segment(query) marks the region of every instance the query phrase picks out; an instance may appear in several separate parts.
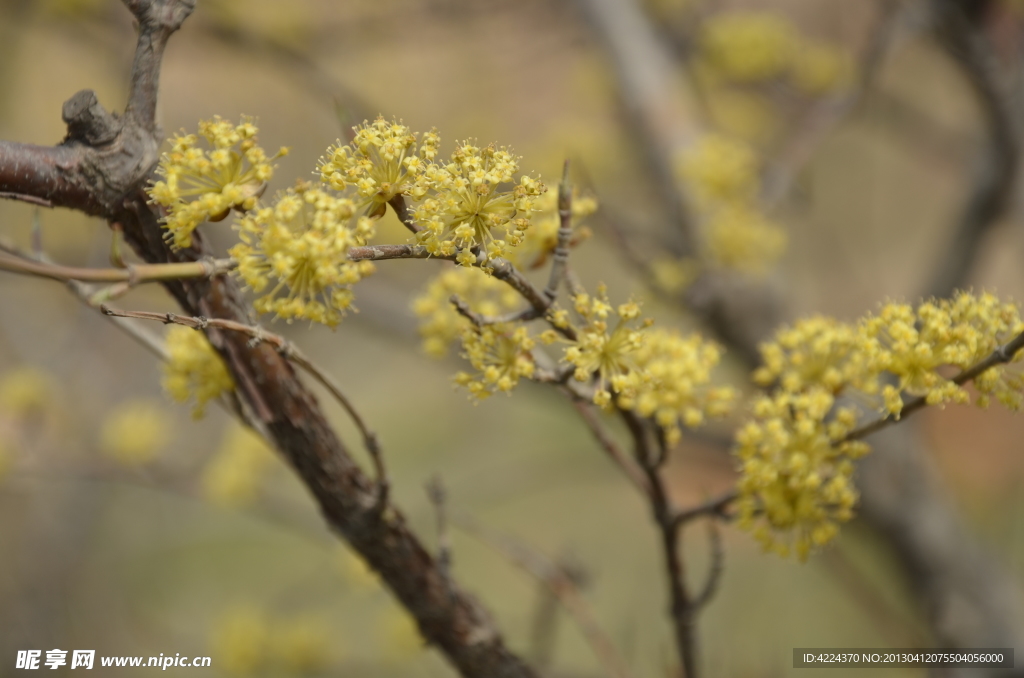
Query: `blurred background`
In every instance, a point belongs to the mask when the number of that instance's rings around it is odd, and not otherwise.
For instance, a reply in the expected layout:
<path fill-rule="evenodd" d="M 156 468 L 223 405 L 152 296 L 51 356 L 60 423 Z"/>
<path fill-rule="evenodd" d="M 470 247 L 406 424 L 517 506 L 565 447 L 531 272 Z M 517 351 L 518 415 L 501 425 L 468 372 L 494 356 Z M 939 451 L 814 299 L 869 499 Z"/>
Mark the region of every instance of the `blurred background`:
<path fill-rule="evenodd" d="M 213 676 L 453 676 L 440 654 L 423 647 L 410 620 L 363 565 L 326 530 L 310 498 L 286 467 L 215 406 L 200 421 L 160 392 L 161 367 L 153 356 L 54 282 L 1 274 L 0 280 L 0 675 L 9 675 L 16 649 L 95 649 L 99 655 L 210 655 Z M 567 157 L 577 186 L 601 205 L 588 224 L 595 234 L 572 253 L 575 269 L 587 286 L 607 282 L 614 303 L 635 295 L 660 325 L 699 330 L 697 321 L 651 289 L 622 256 L 623 236 L 653 256 L 672 247 L 658 238 L 669 218 L 606 44 L 584 4 L 535 0 L 290 0 L 199 0 L 196 11 L 170 43 L 164 64 L 159 117 L 168 135 L 208 117 L 256 116 L 265 148 L 292 147 L 278 165 L 271 191 L 310 177 L 321 154 L 353 124 L 382 113 L 421 131 L 437 126 L 446 152 L 461 138 L 509 145 L 553 188 Z M 824 121 L 783 195 L 766 207 L 789 244 L 764 277 L 794 316 L 821 313 L 852 320 L 887 299 L 917 299 L 949 244 L 956 217 L 970 191 L 988 129 L 970 82 L 907 2 L 650 0 L 641 9 L 678 64 L 671 79 L 691 123 L 742 140 L 769 161 Z M 431 359 L 421 348 L 411 302 L 441 264 L 430 261 L 387 261 L 355 291 L 359 310 L 336 330 L 266 323 L 295 341 L 337 378 L 382 438 L 397 500 L 426 544 L 437 545 L 436 519 L 424 487 L 435 476 L 444 480 L 450 512 L 464 514 L 573 569 L 598 619 L 638 677 L 671 675 L 675 663 L 657 538 L 644 503 L 597 447 L 570 405 L 551 390 L 530 384 L 476 406 L 450 384 L 459 358 Z M 933 642 L 925 611 L 904 568 L 874 532 L 855 521 L 833 546 L 803 565 L 764 554 L 747 534 L 725 528 L 725 571 L 719 592 L 699 621 L 706 675 L 790 676 L 792 647 L 913 647 Z M 2 0 L 0 9 L 0 138 L 51 145 L 64 137 L 60 105 L 77 90 L 91 87 L 110 110 L 123 107 L 135 39 L 129 14 L 118 0 Z M 941 486 L 992 559 L 1018 583 L 1024 575 L 1024 420 L 1003 411 L 950 407 L 918 416 Z M 546 588 L 488 542 L 452 526 L 453 573 L 492 611 L 512 647 L 564 677 L 604 675 L 576 625 L 551 603 Z M 817 72 L 740 83 L 715 70 L 707 36 L 718 17 L 745 13 L 778 17 L 793 40 L 820 56 Z M 109 226 L 79 214 L 0 201 L 0 235 L 25 247 L 37 218 L 48 255 L 69 265 L 108 266 Z M 1015 197 L 981 242 L 966 285 L 1022 297 L 1020 212 Z M 672 486 L 680 506 L 696 502 L 730 486 L 733 462 L 717 440 L 733 421 L 700 441 L 686 440 L 671 459 Z M 901 12 L 900 29 L 865 87 L 863 62 L 882 21 Z M 695 587 L 708 569 L 708 543 L 701 525 L 687 533 L 686 556 Z M 150 284 L 118 301 L 124 309 L 175 311 L 172 299 Z M 1019 33 L 1017 2 L 992 2 L 992 41 Z M 358 437 L 335 403 L 322 397 L 325 409 L 356 453 Z M 407 235 L 389 213 L 376 242 L 406 242 Z M 745 385 L 743 365 L 727 357 L 721 378 Z M 225 249 L 234 239 L 228 222 L 206 229 Z M 877 671 L 876 677 L 923 675 L 924 670 Z"/>

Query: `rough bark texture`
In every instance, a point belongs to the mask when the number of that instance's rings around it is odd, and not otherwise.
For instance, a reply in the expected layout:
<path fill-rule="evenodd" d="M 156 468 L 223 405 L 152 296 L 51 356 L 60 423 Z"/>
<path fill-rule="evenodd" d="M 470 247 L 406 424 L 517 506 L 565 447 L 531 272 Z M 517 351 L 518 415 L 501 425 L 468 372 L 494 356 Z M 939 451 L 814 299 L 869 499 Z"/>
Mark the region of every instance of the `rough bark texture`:
<path fill-rule="evenodd" d="M 434 559 L 409 529 L 400 511 L 389 503 L 379 510 L 377 485 L 362 472 L 324 418 L 314 396 L 301 384 L 289 362 L 267 343 L 252 344 L 245 335 L 208 328 L 206 337 L 227 362 L 247 411 L 300 476 L 317 501 L 326 521 L 368 562 L 416 620 L 426 642 L 436 646 L 463 675 L 481 678 L 533 678 L 534 671 L 507 649 L 489 617 L 474 598 L 446 579 Z M 124 0 L 139 22 L 139 41 L 133 66 L 130 99 L 123 117 L 105 112 L 90 90 L 77 93 L 65 104 L 63 112 L 69 135 L 59 146 L 48 148 L 0 141 L 0 191 L 9 197 L 80 210 L 121 225 L 127 242 L 141 258 L 152 263 L 199 260 L 211 254 L 198 237 L 193 248 L 174 252 L 165 243 L 156 208 L 148 204 L 143 188 L 157 162 L 160 137 L 155 121 L 159 68 L 165 44 L 194 8 L 194 0 Z M 165 285 L 186 314 L 248 323 L 250 314 L 235 280 L 223 276 L 205 280 L 171 281 Z"/>

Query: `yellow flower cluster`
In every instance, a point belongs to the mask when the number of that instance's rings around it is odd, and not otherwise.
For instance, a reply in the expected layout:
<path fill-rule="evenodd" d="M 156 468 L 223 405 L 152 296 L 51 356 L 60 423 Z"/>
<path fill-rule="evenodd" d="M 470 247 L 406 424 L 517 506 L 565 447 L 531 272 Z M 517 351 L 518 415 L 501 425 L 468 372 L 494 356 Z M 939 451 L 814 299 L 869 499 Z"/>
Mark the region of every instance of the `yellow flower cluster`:
<path fill-rule="evenodd" d="M 256 434 L 249 430 L 236 425 L 230 428 L 213 457 L 202 473 L 201 482 L 204 496 L 213 503 L 226 507 L 238 507 L 248 505 L 256 499 L 266 472 L 274 458 L 266 443 Z"/>
<path fill-rule="evenodd" d="M 201 332 L 179 325 L 169 327 L 167 335 L 168 360 L 164 367 L 163 386 L 172 398 L 181 404 L 194 399 L 193 418 L 202 418 L 207 403 L 234 389 L 234 382 L 222 360 Z"/>
<path fill-rule="evenodd" d="M 171 424 L 166 412 L 156 403 L 145 400 L 136 400 L 123 403 L 115 407 L 105 418 L 100 431 L 100 448 L 102 452 L 118 462 L 129 466 L 146 464 L 152 461 L 160 450 L 166 445 L 171 433 Z"/>
<path fill-rule="evenodd" d="M 224 612 L 211 631 L 211 654 L 218 656 L 223 671 L 230 676 L 282 675 L 320 675 L 330 664 L 337 647 L 335 635 L 325 620 L 318 616 L 306 614 L 275 620 L 267 611 L 256 606 L 248 605 L 235 607 Z"/>
<path fill-rule="evenodd" d="M 530 215 L 535 209 L 535 199 L 546 190 L 540 181 L 527 175 L 520 176 L 518 183 L 514 183 L 520 160 L 505 147 L 488 146 L 481 148 L 464 141 L 453 152 L 449 162 L 443 166 L 431 164 L 424 171 L 424 178 L 429 183 L 430 191 L 414 211 L 414 219 L 421 229 L 417 235 L 418 240 L 434 255 L 450 256 L 462 249 L 457 261 L 464 265 L 473 265 L 477 258 L 472 250 L 477 249 L 489 259 L 507 255 L 508 249 L 521 243 L 530 224 Z"/>
<path fill-rule="evenodd" d="M 760 398 L 754 405 L 752 421 L 737 433 L 737 453 L 741 459 L 740 504 L 742 523 L 754 529 L 765 546 L 785 554 L 789 549 L 787 534 L 802 558 L 811 546 L 826 543 L 835 533 L 837 523 L 849 519 L 857 495 L 850 479 L 853 459 L 869 451 L 863 443 L 845 440 L 858 423 L 857 409 L 836 406 L 835 399 L 841 396 L 872 405 L 881 415 L 898 418 L 904 406 L 903 394 L 925 398 L 927 404 L 970 401 L 969 391 L 951 378 L 987 358 L 1001 345 L 1024 330 L 1018 307 L 986 293 L 978 295 L 962 292 L 947 300 L 932 300 L 913 306 L 891 302 L 853 325 L 822 317 L 809 318 L 779 331 L 774 339 L 761 347 L 763 366 L 754 373 L 755 382 L 776 387 L 773 395 Z M 1011 366 L 1023 358 L 1018 353 L 1009 364 L 994 366 L 974 379 L 978 404 L 985 407 L 993 397 L 1013 410 L 1023 407 L 1024 378 Z"/>
<path fill-rule="evenodd" d="M 342 191 L 351 186 L 355 188 L 361 203 L 367 207 L 367 215 L 382 216 L 388 202 L 398 195 L 407 195 L 416 199 L 423 198 L 429 184 L 422 176 L 427 166 L 436 156 L 440 139 L 435 129 L 425 134 L 417 147 L 417 137 L 402 123 L 378 117 L 373 123 L 366 122 L 353 128 L 355 134 L 351 144 L 342 145 L 340 141 L 328 148 L 326 157 L 321 158 L 319 169 L 321 180 L 335 190 Z"/>
<path fill-rule="evenodd" d="M 717 266 L 753 273 L 764 273 L 784 252 L 786 240 L 785 233 L 757 209 L 756 202 L 760 186 L 760 161 L 752 148 L 743 142 L 718 134 L 707 134 L 684 152 L 680 159 L 679 172 L 693 198 L 704 225 L 703 253 L 706 260 Z"/>
<path fill-rule="evenodd" d="M 0 411 L 17 418 L 42 412 L 53 402 L 54 391 L 54 385 L 49 375 L 33 367 L 25 366 L 6 373 L 0 381 Z"/>
<path fill-rule="evenodd" d="M 680 422 L 688 428 L 695 428 L 703 424 L 707 418 L 722 417 L 730 412 L 737 396 L 736 391 L 729 387 L 710 387 L 712 369 L 721 361 L 721 349 L 697 335 L 683 336 L 677 332 L 655 328 L 643 333 L 642 345 L 631 355 L 635 367 L 627 385 L 619 395 L 618 404 L 654 421 L 664 430 L 668 444 L 675 444 L 681 437 Z"/>
<path fill-rule="evenodd" d="M 511 393 L 521 378 L 531 378 L 536 367 L 531 352 L 535 345 L 525 326 L 514 327 L 508 324 L 501 323 L 479 327 L 469 325 L 461 333 L 463 355 L 476 371 L 476 375 L 461 371 L 454 377 L 457 384 L 469 390 L 471 396 L 481 400 L 497 392 Z"/>
<path fill-rule="evenodd" d="M 449 266 L 430 281 L 423 292 L 413 300 L 413 311 L 421 320 L 418 332 L 422 338 L 424 351 L 433 357 L 442 357 L 447 354 L 449 347 L 470 326 L 470 321 L 459 313 L 451 302 L 451 296 L 456 295 L 476 313 L 491 317 L 515 310 L 522 305 L 522 300 L 514 289 L 480 269 Z"/>
<path fill-rule="evenodd" d="M 234 208 L 243 211 L 253 209 L 273 174 L 272 160 L 287 154 L 287 149 L 283 148 L 271 159 L 257 143 L 257 128 L 251 119 L 243 117 L 238 126 L 217 117 L 199 123 L 199 134 L 179 135 L 172 140 L 172 150 L 161 157 L 157 172 L 163 179 L 154 183 L 149 190 L 150 197 L 169 211 L 164 223 L 168 238 L 175 248 L 191 247 L 192 234 L 203 221 L 220 221 Z M 200 137 L 206 141 L 209 148 L 200 146 Z"/>
<path fill-rule="evenodd" d="M 531 224 L 521 244 L 510 251 L 508 257 L 513 264 L 524 270 L 539 268 L 545 264 L 556 248 L 560 223 L 557 192 L 548 190 L 536 202 L 537 213 L 531 220 Z M 594 213 L 598 207 L 597 201 L 592 197 L 579 194 L 574 189 L 571 201 L 572 231 L 569 246 L 573 248 L 591 236 L 591 229 L 581 224 L 583 220 Z"/>
<path fill-rule="evenodd" d="M 809 94 L 820 95 L 844 86 L 851 77 L 852 70 L 849 55 L 833 46 L 806 38 L 786 19 L 777 13 L 760 11 L 734 11 L 717 14 L 704 21 L 699 38 L 700 58 L 711 73 L 720 78 L 740 84 L 749 84 L 790 77 L 793 84 Z"/>
<path fill-rule="evenodd" d="M 751 531 L 764 548 L 786 557 L 794 550 L 803 561 L 813 547 L 825 544 L 838 533 L 838 523 L 851 519 L 858 495 L 852 480 L 854 459 L 866 453 L 868 448 L 864 443 L 842 441 L 857 423 L 854 408 L 838 407 L 830 422 L 825 421 L 835 404 L 835 398 L 828 389 L 816 386 L 799 393 L 784 391 L 758 398 L 753 404 L 753 418 L 736 433 L 736 453 L 740 461 L 737 508 L 739 526 Z"/>
<path fill-rule="evenodd" d="M 612 393 L 623 393 L 631 383 L 631 376 L 636 367 L 634 355 L 643 345 L 644 338 L 641 330 L 649 326 L 651 321 L 639 321 L 640 305 L 631 301 L 614 308 L 608 301 L 606 288 L 602 285 L 595 296 L 584 293 L 573 296 L 574 309 L 584 321 L 584 326 L 578 331 L 576 341 L 565 351 L 564 359 L 574 367 L 574 378 L 579 381 L 588 381 L 596 375 L 597 380 L 594 403 L 602 407 L 607 407 L 612 403 Z M 613 327 L 609 328 L 609 318 L 613 315 L 617 318 Z M 552 341 L 555 335 L 548 333 L 545 341 Z"/>
<path fill-rule="evenodd" d="M 743 205 L 727 205 L 709 215 L 705 231 L 705 249 L 710 260 L 721 267 L 758 274 L 764 274 L 784 253 L 787 240 L 785 232 L 756 209 Z"/>
<path fill-rule="evenodd" d="M 259 313 L 272 313 L 289 321 L 302 318 L 332 326 L 337 325 L 353 301 L 352 285 L 373 272 L 375 266 L 369 261 L 352 262 L 348 258 L 349 248 L 364 245 L 374 232 L 374 221 L 367 217 L 354 218 L 355 206 L 351 200 L 335 197 L 324 191 L 300 185 L 282 196 L 273 207 L 262 208 L 242 218 L 239 224 L 241 242 L 231 248 L 230 253 L 238 262 L 237 275 L 258 294 L 273 285 L 268 292 L 255 301 L 254 306 Z"/>

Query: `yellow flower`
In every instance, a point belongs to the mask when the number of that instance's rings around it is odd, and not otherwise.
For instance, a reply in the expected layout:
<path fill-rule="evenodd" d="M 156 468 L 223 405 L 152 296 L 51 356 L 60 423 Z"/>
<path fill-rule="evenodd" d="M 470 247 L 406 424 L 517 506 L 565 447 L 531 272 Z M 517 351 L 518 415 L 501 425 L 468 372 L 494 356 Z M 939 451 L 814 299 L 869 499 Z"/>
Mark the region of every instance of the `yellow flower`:
<path fill-rule="evenodd" d="M 824 316 L 814 316 L 778 330 L 773 341 L 763 343 L 760 347 L 762 365 L 754 374 L 754 380 L 764 387 L 777 382 L 779 387 L 794 393 L 813 387 L 823 387 L 833 393 L 838 393 L 849 384 L 871 393 L 877 390 L 876 379 L 878 368 L 870 363 L 864 349 L 867 345 L 855 327 Z"/>
<path fill-rule="evenodd" d="M 759 160 L 751 147 L 742 142 L 720 134 L 706 134 L 681 154 L 679 165 L 679 172 L 693 196 L 702 207 L 714 206 L 721 203 L 748 202 L 755 197 L 759 188 Z"/>
<path fill-rule="evenodd" d="M 521 296 L 512 288 L 480 269 L 450 266 L 430 280 L 424 292 L 414 299 L 412 307 L 415 314 L 421 318 L 419 329 L 424 351 L 433 357 L 442 357 L 447 354 L 449 347 L 471 323 L 459 313 L 451 302 L 451 296 L 456 295 L 473 311 L 483 316 L 495 316 L 512 311 L 522 306 Z"/>
<path fill-rule="evenodd" d="M 798 56 L 793 62 L 793 78 L 796 85 L 806 93 L 818 96 L 832 92 L 850 84 L 854 74 L 852 59 L 848 53 L 831 45 L 814 41 L 805 40 L 800 43 Z"/>
<path fill-rule="evenodd" d="M 234 389 L 234 382 L 222 360 L 201 332 L 179 325 L 169 327 L 167 335 L 168 362 L 164 366 L 163 387 L 176 402 L 185 403 L 194 399 L 193 418 L 202 418 L 207 403 Z"/>
<path fill-rule="evenodd" d="M 416 237 L 432 254 L 450 256 L 460 249 L 478 248 L 488 258 L 504 256 L 510 248 L 520 244 L 530 223 L 530 215 L 535 209 L 535 199 L 546 190 L 540 181 L 526 175 L 520 176 L 518 183 L 513 183 L 519 170 L 519 157 L 514 155 L 505 147 L 496 148 L 493 144 L 482 149 L 464 141 L 452 154 L 451 161 L 443 166 L 431 165 L 424 170 L 424 181 L 429 182 L 430 192 L 413 212 L 415 221 L 422 228 Z M 466 265 L 471 263 L 468 259 L 459 263 Z"/>
<path fill-rule="evenodd" d="M 515 388 L 521 378 L 533 377 L 535 367 L 531 351 L 536 345 L 524 326 L 514 328 L 507 323 L 481 327 L 470 325 L 461 331 L 463 355 L 477 371 L 476 375 L 463 372 L 457 374 L 455 380 L 458 385 L 467 388 L 472 396 L 481 400 L 499 391 L 508 393 Z"/>
<path fill-rule="evenodd" d="M 640 306 L 632 301 L 614 308 L 608 303 L 606 290 L 602 284 L 594 297 L 584 293 L 574 296 L 575 309 L 585 322 L 576 339 L 565 351 L 564 359 L 575 367 L 574 378 L 579 381 L 587 381 L 596 375 L 597 381 L 594 402 L 603 407 L 610 406 L 613 392 L 622 393 L 631 383 L 632 372 L 636 369 L 634 354 L 644 343 L 642 330 L 649 325 L 648 321 L 639 321 Z M 618 318 L 613 328 L 609 326 L 608 318 L 614 314 Z"/>
<path fill-rule="evenodd" d="M 163 179 L 154 183 L 149 190 L 151 199 L 169 210 L 164 225 L 167 230 L 167 237 L 175 248 L 191 247 L 193 231 L 204 221 L 220 221 L 231 209 L 252 210 L 273 173 L 272 161 L 286 154 L 288 150 L 283 148 L 270 159 L 256 141 L 257 129 L 251 118 L 243 117 L 238 126 L 216 117 L 212 120 L 199 121 L 199 134 L 179 135 L 172 140 L 172 149 L 161 157 L 157 172 Z M 200 136 L 206 141 L 208 148 L 200 147 Z"/>
<path fill-rule="evenodd" d="M 838 524 L 851 519 L 858 495 L 852 480 L 853 468 L 852 460 L 867 453 L 867 446 L 858 442 L 842 442 L 842 438 L 856 425 L 856 410 L 841 407 L 830 425 L 825 420 L 834 405 L 834 397 L 824 388 L 813 388 L 804 393 L 794 394 L 783 391 L 758 398 L 753 405 L 753 417 L 737 431 L 735 452 L 739 460 L 740 478 L 738 482 L 738 524 L 753 533 L 763 547 L 785 557 L 794 551 L 801 560 L 805 560 L 812 548 L 827 543 L 838 533 Z"/>
<path fill-rule="evenodd" d="M 776 13 L 755 11 L 736 11 L 717 14 L 704 21 L 699 38 L 700 53 L 712 69 L 726 78 L 735 82 L 748 83 L 772 79 L 783 75 L 788 71 L 796 56 L 799 36 L 789 21 Z"/>
<path fill-rule="evenodd" d="M 229 251 L 238 261 L 237 275 L 257 294 L 270 287 L 269 291 L 254 302 L 257 312 L 274 314 L 289 321 L 302 318 L 332 326 L 337 325 L 354 300 L 351 286 L 375 270 L 371 261 L 350 261 L 347 256 L 351 247 L 364 245 L 374 233 L 374 221 L 366 217 L 354 218 L 355 206 L 353 201 L 300 185 L 282 196 L 273 207 L 264 208 L 243 218 L 239 225 L 241 241 Z"/>
<path fill-rule="evenodd" d="M 254 606 L 240 606 L 224 613 L 211 631 L 210 654 L 217 658 L 218 668 L 231 676 L 243 677 L 256 675 L 264 668 L 267 662 L 268 649 L 272 640 L 269 621 L 265 613 Z"/>
<path fill-rule="evenodd" d="M 641 345 L 632 354 L 634 369 L 627 383 L 620 392 L 618 404 L 656 422 L 665 431 L 668 444 L 675 444 L 681 437 L 680 424 L 693 429 L 704 423 L 706 419 L 724 416 L 730 411 L 737 395 L 733 388 L 710 386 L 712 370 L 721 360 L 721 350 L 717 345 L 705 341 L 697 334 L 684 337 L 677 332 L 660 329 L 652 329 L 644 333 Z"/>
<path fill-rule="evenodd" d="M 170 421 L 165 411 L 155 402 L 144 400 L 122 402 L 105 417 L 100 434 L 100 447 L 103 453 L 124 465 L 141 465 L 152 461 L 160 450 L 166 445 L 171 433 Z"/>
<path fill-rule="evenodd" d="M 0 409 L 16 418 L 43 411 L 53 401 L 53 385 L 49 375 L 33 367 L 26 366 L 18 368 L 7 373 L 0 380 Z"/>
<path fill-rule="evenodd" d="M 933 300 L 922 303 L 916 309 L 906 304 L 886 304 L 877 315 L 866 318 L 861 331 L 865 338 L 865 349 L 878 369 L 890 373 L 898 379 L 898 390 L 926 398 L 929 404 L 969 401 L 969 391 L 954 383 L 938 371 L 940 367 L 951 366 L 964 370 L 986 358 L 1000 345 L 1024 329 L 1016 304 L 1000 302 L 994 295 L 959 292 L 951 299 Z M 986 405 L 991 394 L 1012 409 L 1019 409 L 1021 376 L 1004 364 L 989 370 L 974 382 L 982 396 L 978 404 Z M 890 393 L 886 398 L 886 408 L 897 415 L 898 399 Z M 1019 362 L 1022 356 L 1018 353 L 1013 362 Z"/>
<path fill-rule="evenodd" d="M 705 236 L 706 258 L 716 266 L 756 274 L 764 274 L 773 266 L 784 252 L 787 238 L 785 231 L 755 210 L 740 206 L 724 206 L 709 217 L 705 225 Z"/>
<path fill-rule="evenodd" d="M 321 674 L 330 665 L 333 654 L 338 652 L 338 639 L 326 622 L 321 618 L 307 615 L 276 622 L 273 626 L 270 649 L 276 666 L 283 670 L 283 675 L 298 675 Z"/>
<path fill-rule="evenodd" d="M 361 205 L 367 206 L 367 215 L 378 216 L 383 214 L 389 201 L 399 195 L 408 195 L 417 199 L 423 196 L 427 189 L 427 183 L 421 180 L 425 168 L 436 155 L 440 139 L 435 129 L 425 134 L 418 148 L 416 135 L 400 122 L 379 117 L 372 123 L 366 122 L 353 128 L 355 135 L 351 144 L 343 145 L 339 142 L 327 149 L 327 157 L 321 158 L 319 169 L 321 181 L 338 192 L 354 186 Z"/>
<path fill-rule="evenodd" d="M 257 497 L 267 469 L 271 464 L 274 457 L 267 445 L 258 435 L 238 425 L 233 425 L 226 434 L 220 446 L 203 471 L 201 481 L 204 496 L 217 505 L 228 507 L 237 507 L 249 504 Z"/>

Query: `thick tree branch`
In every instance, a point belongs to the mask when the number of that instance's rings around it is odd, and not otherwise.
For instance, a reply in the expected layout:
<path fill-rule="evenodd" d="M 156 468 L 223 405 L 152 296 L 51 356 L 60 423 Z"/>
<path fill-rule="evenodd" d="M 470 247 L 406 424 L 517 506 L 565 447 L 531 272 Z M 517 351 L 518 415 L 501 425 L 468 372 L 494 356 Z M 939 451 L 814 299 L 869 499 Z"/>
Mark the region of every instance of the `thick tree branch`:
<path fill-rule="evenodd" d="M 313 395 L 301 384 L 287 358 L 266 342 L 251 342 L 245 334 L 209 325 L 203 331 L 225 361 L 234 378 L 240 398 L 247 403 L 277 449 L 289 461 L 317 501 L 326 521 L 360 553 L 416 620 L 424 639 L 439 648 L 463 676 L 486 678 L 533 678 L 536 674 L 507 648 L 486 612 L 472 596 L 446 582 L 433 557 L 409 529 L 400 511 L 389 501 L 381 511 L 378 485 L 366 477 L 327 423 Z M 164 242 L 159 213 L 150 205 L 143 188 L 157 162 L 160 140 L 155 121 L 160 59 L 168 38 L 191 12 L 195 0 L 125 0 L 139 22 L 139 44 L 133 67 L 129 104 L 121 118 L 105 114 L 84 95 L 66 108 L 70 137 L 53 149 L 0 142 L 0 191 L 48 201 L 55 206 L 69 207 L 122 224 L 126 241 L 148 264 L 199 262 L 211 255 L 200 234 L 192 248 L 173 251 Z M 189 316 L 246 324 L 249 313 L 237 284 L 227 276 L 162 282 Z"/>

